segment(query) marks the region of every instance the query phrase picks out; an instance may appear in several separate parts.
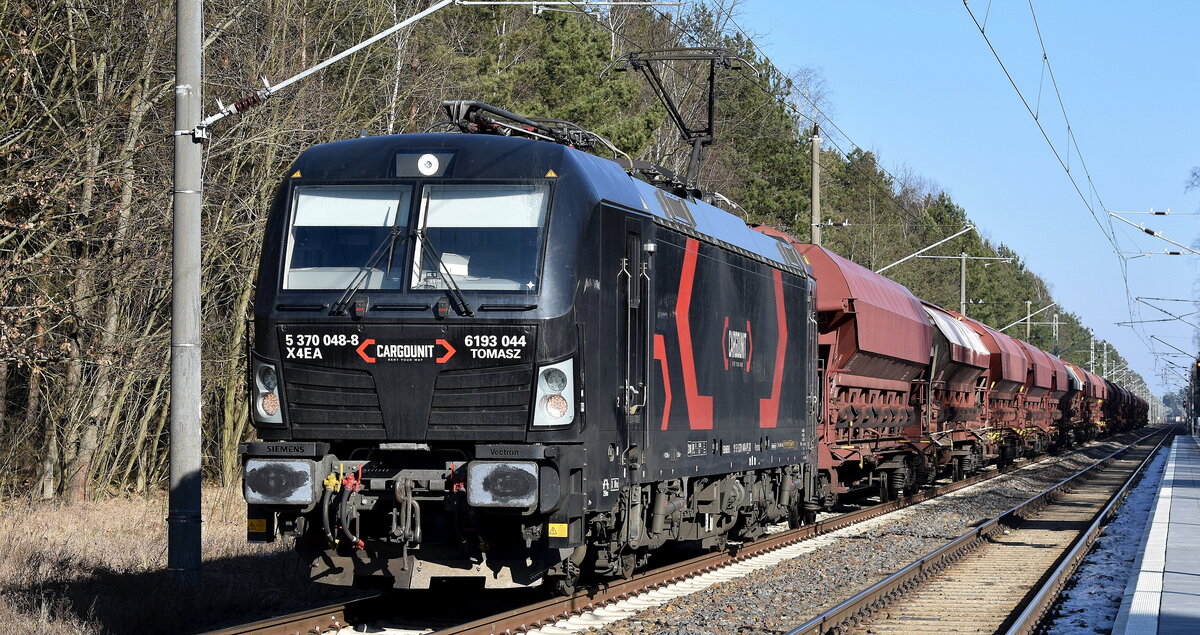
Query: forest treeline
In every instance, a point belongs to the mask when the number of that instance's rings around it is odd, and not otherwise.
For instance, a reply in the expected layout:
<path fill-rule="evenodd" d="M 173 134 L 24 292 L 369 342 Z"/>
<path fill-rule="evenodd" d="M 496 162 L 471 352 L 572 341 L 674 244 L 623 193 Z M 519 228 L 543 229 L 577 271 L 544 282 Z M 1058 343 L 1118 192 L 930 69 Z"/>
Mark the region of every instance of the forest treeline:
<path fill-rule="evenodd" d="M 8 493 L 71 500 L 159 488 L 167 474 L 174 37 L 173 0 L 0 0 L 0 229 L 0 431 L 7 442 L 0 450 L 0 482 Z M 572 120 L 598 133 L 632 156 L 682 171 L 688 152 L 653 92 L 635 73 L 604 72 L 615 58 L 632 50 L 681 46 L 724 46 L 751 63 L 720 73 L 716 141 L 708 151 L 701 182 L 739 203 L 748 222 L 771 224 L 808 239 L 812 119 L 830 111 L 819 74 L 809 69 L 780 74 L 727 21 L 735 5 L 686 2 L 681 10 L 616 7 L 601 11 L 531 11 L 529 7 L 453 6 L 305 81 L 246 115 L 223 120 L 212 130 L 206 153 L 203 219 L 203 376 L 204 464 L 207 475 L 228 483 L 238 475 L 237 445 L 251 436 L 244 391 L 244 344 L 262 228 L 271 195 L 291 161 L 308 145 L 363 134 L 419 132 L 438 120 L 441 99 L 477 98 L 526 115 Z M 261 77 L 279 81 L 382 30 L 428 5 L 418 0 L 209 0 L 205 3 L 204 114 L 261 86 Z M 878 268 L 961 229 L 969 215 L 933 183 L 911 173 L 886 171 L 873 153 L 826 144 L 820 155 L 823 216 L 850 224 L 824 230 L 824 245 L 870 268 Z M 968 265 L 969 314 L 998 327 L 1052 302 L 1051 290 L 1010 250 L 972 231 L 932 253 L 1010 257 L 1012 262 L 971 261 Z M 919 296 L 957 308 L 959 261 L 914 259 L 887 272 Z M 1060 311 L 1057 341 L 1048 326 L 1034 326 L 1031 343 L 1086 365 L 1092 336 L 1075 315 Z M 665 84 L 693 120 L 702 116 L 707 66 L 676 64 L 661 70 Z M 1112 350 L 1111 367 L 1124 364 Z"/>

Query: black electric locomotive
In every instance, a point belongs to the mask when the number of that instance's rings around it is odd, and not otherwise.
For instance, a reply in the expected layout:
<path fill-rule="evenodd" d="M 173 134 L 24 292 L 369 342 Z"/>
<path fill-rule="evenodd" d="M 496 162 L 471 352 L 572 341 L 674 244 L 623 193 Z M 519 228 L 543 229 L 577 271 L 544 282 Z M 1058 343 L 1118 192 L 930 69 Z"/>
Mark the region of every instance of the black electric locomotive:
<path fill-rule="evenodd" d="M 708 549 L 761 535 L 766 524 L 790 518 L 793 524 L 814 513 L 815 338 L 813 279 L 793 246 L 752 230 L 736 217 L 698 199 L 658 170 L 636 170 L 561 143 L 493 134 L 410 134 L 353 139 L 311 147 L 300 155 L 277 192 L 267 226 L 255 301 L 250 383 L 252 416 L 261 441 L 242 445 L 250 539 L 294 535 L 318 582 L 423 588 L 439 578 L 477 578 L 487 588 L 545 585 L 570 592 L 581 576 L 627 576 L 651 551 L 669 542 Z M 473 124 L 471 130 L 512 130 Z"/>

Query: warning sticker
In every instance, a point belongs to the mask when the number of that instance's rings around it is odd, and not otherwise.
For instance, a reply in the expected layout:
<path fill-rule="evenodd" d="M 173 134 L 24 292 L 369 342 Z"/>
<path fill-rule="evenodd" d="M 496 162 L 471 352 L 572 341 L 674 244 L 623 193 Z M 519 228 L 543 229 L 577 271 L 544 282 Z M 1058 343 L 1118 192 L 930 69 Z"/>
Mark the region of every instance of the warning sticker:
<path fill-rule="evenodd" d="M 568 525 L 565 523 L 548 523 L 548 537 L 557 538 L 568 538 Z"/>

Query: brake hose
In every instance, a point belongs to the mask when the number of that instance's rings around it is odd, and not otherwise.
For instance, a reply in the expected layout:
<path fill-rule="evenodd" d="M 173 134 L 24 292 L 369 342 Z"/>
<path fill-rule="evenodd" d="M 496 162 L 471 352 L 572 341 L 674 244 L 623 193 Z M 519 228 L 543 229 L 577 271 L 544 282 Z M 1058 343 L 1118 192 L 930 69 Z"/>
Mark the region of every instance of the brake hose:
<path fill-rule="evenodd" d="M 351 544 L 360 549 L 365 545 L 356 535 L 351 532 L 350 526 L 352 511 L 348 504 L 351 491 L 347 488 L 343 488 L 339 496 L 338 505 L 338 517 L 343 535 L 348 539 Z"/>
<path fill-rule="evenodd" d="M 333 534 L 330 519 L 330 504 L 332 496 L 332 490 L 327 487 L 324 491 L 322 499 L 322 516 L 324 533 L 327 540 L 330 545 L 336 545 L 337 541 Z"/>

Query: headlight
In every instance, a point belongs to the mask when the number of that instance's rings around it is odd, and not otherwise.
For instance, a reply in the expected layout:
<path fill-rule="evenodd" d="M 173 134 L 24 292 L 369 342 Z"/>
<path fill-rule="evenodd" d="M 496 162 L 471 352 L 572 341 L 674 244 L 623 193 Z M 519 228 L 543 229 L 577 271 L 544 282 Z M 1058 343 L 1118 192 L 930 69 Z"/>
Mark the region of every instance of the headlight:
<path fill-rule="evenodd" d="M 260 407 L 264 414 L 269 416 L 273 416 L 277 414 L 279 410 L 279 399 L 277 395 L 273 393 L 265 393 L 260 400 Z"/>
<path fill-rule="evenodd" d="M 265 364 L 259 367 L 259 381 L 263 389 L 267 391 L 274 392 L 278 384 L 278 379 L 274 367 Z"/>
<path fill-rule="evenodd" d="M 547 397 L 544 403 L 544 410 L 552 419 L 560 419 L 566 415 L 569 407 L 566 398 L 559 394 L 555 394 Z"/>
<path fill-rule="evenodd" d="M 560 393 L 567 387 L 567 376 L 563 371 L 557 368 L 548 368 L 542 372 L 542 378 L 548 390 L 553 392 Z"/>
<path fill-rule="evenodd" d="M 281 400 L 279 394 L 279 384 L 276 366 L 258 359 L 254 359 L 252 395 L 254 406 L 253 410 L 254 418 L 258 421 L 268 423 L 282 423 L 281 411 Z"/>
<path fill-rule="evenodd" d="M 575 411 L 574 403 L 576 392 L 574 381 L 573 359 L 568 359 L 561 362 L 538 368 L 532 426 L 563 426 L 573 422 Z"/>

